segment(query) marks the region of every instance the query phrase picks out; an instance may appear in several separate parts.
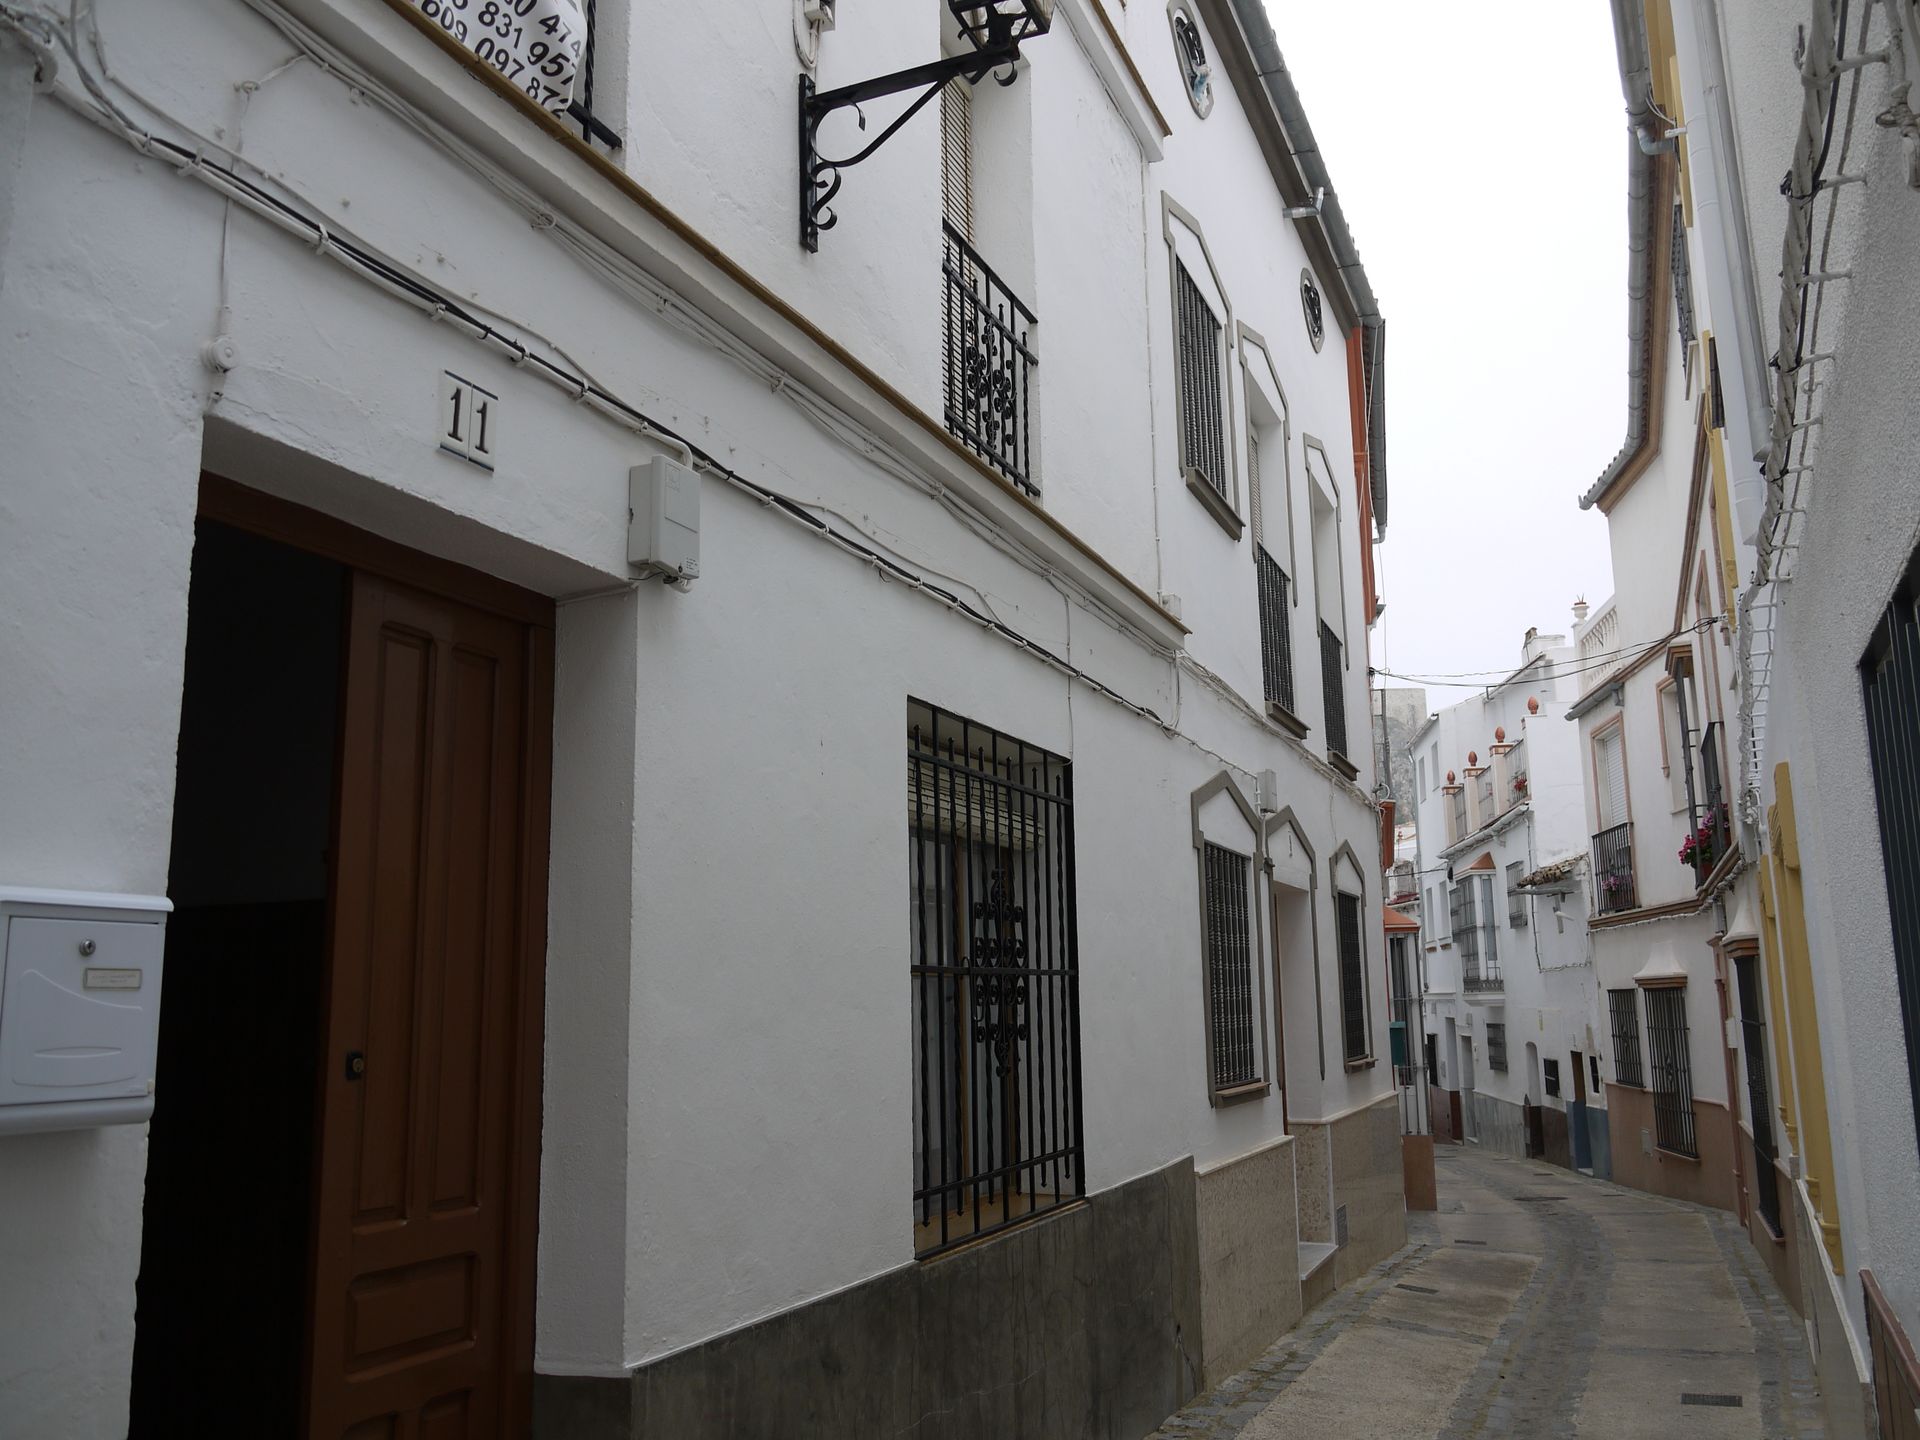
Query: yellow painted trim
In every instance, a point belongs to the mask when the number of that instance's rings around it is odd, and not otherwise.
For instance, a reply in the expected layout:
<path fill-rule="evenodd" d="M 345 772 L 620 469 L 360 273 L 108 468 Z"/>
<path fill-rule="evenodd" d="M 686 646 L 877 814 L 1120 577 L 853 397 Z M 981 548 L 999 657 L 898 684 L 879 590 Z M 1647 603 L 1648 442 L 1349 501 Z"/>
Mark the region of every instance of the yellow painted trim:
<path fill-rule="evenodd" d="M 1786 1020 L 1785 1003 L 1785 985 L 1779 943 L 1775 929 L 1777 913 L 1770 868 L 1763 863 L 1758 869 L 1760 899 L 1764 920 L 1761 930 L 1762 950 L 1768 978 L 1768 1001 L 1778 1073 L 1776 1092 L 1777 1107 L 1791 1150 L 1800 1154 L 1799 1132 L 1794 1094 L 1793 1037 Z"/>
<path fill-rule="evenodd" d="M 1725 598 L 1726 625 L 1730 634 L 1737 630 L 1736 599 L 1741 594 L 1738 559 L 1732 526 L 1729 482 L 1724 443 L 1724 429 L 1711 429 L 1709 435 L 1713 509 L 1721 570 L 1722 594 Z"/>
<path fill-rule="evenodd" d="M 1768 814 L 1776 899 L 1788 981 L 1795 1070 L 1805 1143 L 1801 1151 L 1803 1179 L 1817 1218 L 1817 1228 L 1835 1274 L 1844 1272 L 1822 1056 L 1806 926 L 1801 862 L 1789 764 L 1781 761 L 1775 768 L 1775 802 Z"/>

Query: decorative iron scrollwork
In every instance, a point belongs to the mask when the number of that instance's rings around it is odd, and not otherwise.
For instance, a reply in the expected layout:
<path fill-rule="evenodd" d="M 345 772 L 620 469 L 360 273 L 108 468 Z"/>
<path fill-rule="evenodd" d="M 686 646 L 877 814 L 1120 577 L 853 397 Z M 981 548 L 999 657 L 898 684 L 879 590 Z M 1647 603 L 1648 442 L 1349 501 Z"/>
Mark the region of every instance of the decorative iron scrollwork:
<path fill-rule="evenodd" d="M 1015 1045 L 1026 1040 L 1030 1029 L 1025 1015 L 1030 981 L 1024 972 L 1027 953 L 1024 933 L 1025 909 L 1012 901 L 1007 870 L 997 868 L 990 877 L 987 898 L 972 903 L 973 926 L 971 965 L 976 969 L 1004 972 L 998 974 L 976 975 L 972 983 L 973 1042 L 992 1048 L 996 1074 L 1005 1077 L 1019 1060 Z"/>

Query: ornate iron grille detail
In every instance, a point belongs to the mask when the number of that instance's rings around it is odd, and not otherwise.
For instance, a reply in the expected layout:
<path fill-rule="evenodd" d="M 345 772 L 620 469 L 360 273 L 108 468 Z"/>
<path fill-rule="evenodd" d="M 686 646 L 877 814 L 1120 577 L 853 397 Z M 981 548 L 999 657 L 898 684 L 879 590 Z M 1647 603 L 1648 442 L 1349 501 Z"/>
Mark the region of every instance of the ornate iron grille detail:
<path fill-rule="evenodd" d="M 1631 821 L 1598 833 L 1593 838 L 1595 896 L 1597 912 L 1603 915 L 1636 908 L 1637 899 L 1633 868 Z"/>
<path fill-rule="evenodd" d="M 1672 281 L 1678 319 L 1679 336 L 1683 355 L 1696 338 L 1696 333 L 1686 233 L 1682 207 L 1677 204 L 1673 208 L 1673 219 L 1670 254 Z"/>
<path fill-rule="evenodd" d="M 1360 897 L 1347 894 L 1336 894 L 1336 901 L 1344 1048 L 1344 1058 L 1349 1061 L 1364 1059 L 1370 1054 L 1364 971 L 1365 967 L 1362 925 L 1362 903 Z"/>
<path fill-rule="evenodd" d="M 909 704 L 908 783 L 913 1060 L 914 1218 L 917 1254 L 926 1255 L 1057 1208 L 1083 1194 L 1077 939 L 1070 761 L 920 702 Z"/>
<path fill-rule="evenodd" d="M 1295 709 L 1294 679 L 1290 613 L 1290 581 L 1286 572 L 1263 546 L 1254 544 L 1260 614 L 1265 701 L 1292 714 Z"/>
<path fill-rule="evenodd" d="M 1254 1083 L 1260 1079 L 1256 1048 L 1254 980 L 1249 918 L 1250 858 L 1209 842 L 1204 845 L 1207 970 L 1213 1085 L 1217 1091 Z"/>
<path fill-rule="evenodd" d="M 1031 373 L 1037 362 L 1032 333 L 1036 318 L 950 223 L 943 223 L 944 320 L 943 325 L 945 424 L 954 436 L 1031 496 L 1040 493 L 1031 472 L 1030 443 Z"/>
<path fill-rule="evenodd" d="M 1617 1084 L 1644 1089 L 1636 988 L 1628 987 L 1609 990 L 1608 996 Z"/>
<path fill-rule="evenodd" d="M 1766 1028 L 1760 998 L 1756 958 L 1751 955 L 1735 956 L 1736 982 L 1739 996 L 1744 1056 L 1747 1073 L 1749 1110 L 1754 1152 L 1754 1195 L 1761 1213 L 1774 1236 L 1782 1235 L 1775 1142 L 1767 1067 Z"/>
<path fill-rule="evenodd" d="M 1670 986 L 1647 991 L 1648 1029 L 1651 1057 L 1656 1138 L 1659 1148 L 1690 1157 L 1698 1157 L 1690 1073 L 1690 1043 L 1685 1011 L 1685 986 Z"/>
<path fill-rule="evenodd" d="M 1232 499 L 1226 457 L 1221 349 L 1222 325 L 1185 266 L 1175 261 L 1177 342 L 1183 462 L 1231 504 Z"/>
<path fill-rule="evenodd" d="M 622 138 L 593 112 L 596 21 L 597 0 L 586 0 L 585 7 L 586 40 L 578 75 L 578 91 L 567 111 L 568 117 L 581 127 L 582 137 L 588 141 L 599 140 L 610 149 L 621 149 Z"/>
<path fill-rule="evenodd" d="M 1341 640 L 1324 620 L 1319 625 L 1326 732 L 1329 754 L 1348 757 L 1348 740 L 1344 688 L 1344 667 Z"/>

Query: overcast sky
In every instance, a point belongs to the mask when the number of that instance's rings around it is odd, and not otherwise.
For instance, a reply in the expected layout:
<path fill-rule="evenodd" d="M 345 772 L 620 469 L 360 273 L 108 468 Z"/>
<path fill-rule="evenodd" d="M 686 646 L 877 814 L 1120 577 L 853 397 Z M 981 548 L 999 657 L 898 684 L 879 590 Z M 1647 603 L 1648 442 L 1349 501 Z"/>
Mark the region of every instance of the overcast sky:
<path fill-rule="evenodd" d="M 1468 10 L 1413 0 L 1378 0 L 1366 5 L 1267 0 L 1269 12 L 1388 325 L 1386 412 L 1390 503 L 1387 539 L 1379 553 L 1385 611 L 1375 649 L 1381 667 L 1417 677 L 1514 668 L 1526 628 L 1567 633 L 1577 594 L 1599 604 L 1612 590 L 1605 520 L 1576 502 L 1621 446 L 1625 431 L 1626 167 L 1624 113 L 1608 6 L 1600 0 L 1548 5 L 1500 0 Z M 1467 694 L 1429 684 L 1429 709 Z"/>

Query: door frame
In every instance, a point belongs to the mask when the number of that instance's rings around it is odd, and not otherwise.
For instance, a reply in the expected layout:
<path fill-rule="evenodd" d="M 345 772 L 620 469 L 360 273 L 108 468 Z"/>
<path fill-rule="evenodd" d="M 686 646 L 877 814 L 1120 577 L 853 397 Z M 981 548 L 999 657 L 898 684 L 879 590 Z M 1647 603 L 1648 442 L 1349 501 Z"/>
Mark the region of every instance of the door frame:
<path fill-rule="evenodd" d="M 508 1433 L 526 1433 L 531 1417 L 544 1058 L 548 880 L 550 857 L 555 604 L 552 598 L 452 561 L 420 552 L 324 514 L 203 470 L 200 483 L 198 516 L 526 625 L 528 693 L 524 730 L 528 750 L 521 810 L 524 832 L 520 893 L 519 1029 L 514 1036 L 514 1086 L 509 1105 L 513 1133 L 509 1148 L 507 1248 L 503 1302 L 503 1353 L 510 1357 L 502 1397 Z M 317 1192 L 321 1134 L 317 1116 L 325 1085 L 318 1085 L 312 1130 L 315 1155 L 313 1183 Z M 310 1325 L 314 1306 L 312 1240 L 309 1236 L 309 1275 L 304 1311 Z M 318 1057 L 323 1072 L 331 1057 Z"/>

